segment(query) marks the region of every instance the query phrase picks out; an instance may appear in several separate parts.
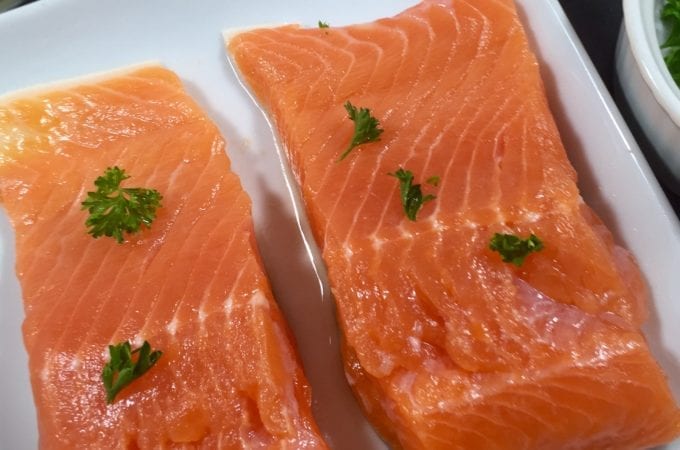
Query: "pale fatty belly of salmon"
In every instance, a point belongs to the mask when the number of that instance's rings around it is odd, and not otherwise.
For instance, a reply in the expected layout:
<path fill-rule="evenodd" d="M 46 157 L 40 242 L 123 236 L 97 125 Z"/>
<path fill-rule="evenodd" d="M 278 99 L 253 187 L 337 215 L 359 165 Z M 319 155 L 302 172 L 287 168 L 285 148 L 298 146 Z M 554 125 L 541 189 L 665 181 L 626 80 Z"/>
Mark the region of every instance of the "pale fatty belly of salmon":
<path fill-rule="evenodd" d="M 310 412 L 310 392 L 286 326 L 270 292 L 254 243 L 250 201 L 230 167 L 219 131 L 185 92 L 177 76 L 160 66 L 147 66 L 123 72 L 5 97 L 0 101 L 0 196 L 16 231 L 17 271 L 22 287 L 26 317 L 23 328 L 38 419 L 41 449 L 101 448 L 326 448 Z M 151 186 L 163 194 L 162 206 L 151 228 L 131 236 L 123 245 L 110 238 L 93 239 L 85 229 L 86 212 L 80 205 L 95 180 L 107 167 L 116 165 L 127 171 L 129 186 Z M 136 343 L 146 340 L 164 352 L 158 363 L 119 394 L 112 405 L 107 405 L 101 377 L 108 345 L 126 340 Z"/>
<path fill-rule="evenodd" d="M 672 440 L 680 431 L 680 414 L 661 369 L 652 357 L 640 329 L 647 315 L 647 290 L 632 255 L 614 243 L 610 233 L 580 198 L 575 178 L 547 104 L 537 64 L 511 0 L 428 0 L 392 18 L 356 26 L 304 29 L 293 26 L 247 31 L 232 37 L 226 45 L 240 73 L 274 121 L 301 192 L 312 227 L 326 263 L 343 335 L 346 376 L 371 421 L 395 448 L 482 450 L 503 449 L 631 449 L 651 447 Z M 545 247 L 518 267 L 503 262 L 488 246 L 495 232 L 539 236 Z M 342 161 L 337 160 L 352 138 L 353 127 L 342 104 L 370 108 L 384 130 L 380 141 L 361 145 Z M 401 167 L 410 171 L 436 199 L 425 203 L 415 222 L 406 219 L 400 201 L 398 181 L 388 175 Z M 423 183 L 430 176 L 440 176 L 437 188 Z"/>

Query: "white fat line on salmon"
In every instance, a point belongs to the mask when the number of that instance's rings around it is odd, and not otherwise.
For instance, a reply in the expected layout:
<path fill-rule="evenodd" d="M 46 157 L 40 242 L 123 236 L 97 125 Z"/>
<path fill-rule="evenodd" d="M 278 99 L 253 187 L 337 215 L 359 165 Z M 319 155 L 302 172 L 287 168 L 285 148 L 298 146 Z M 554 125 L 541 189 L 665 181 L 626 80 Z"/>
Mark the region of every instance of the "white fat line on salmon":
<path fill-rule="evenodd" d="M 611 360 L 631 352 L 639 351 L 641 346 L 638 342 L 628 341 L 621 345 L 608 345 L 604 343 L 600 344 L 592 357 L 584 361 L 575 361 L 574 366 L 579 368 L 600 367 L 605 367 L 609 364 L 611 364 Z"/>
<path fill-rule="evenodd" d="M 351 260 L 354 254 L 354 253 L 350 245 L 346 242 L 343 245 L 343 247 L 344 255 L 347 260 Z"/>
<path fill-rule="evenodd" d="M 229 296 L 226 300 L 224 304 L 224 311 L 227 318 L 230 317 L 231 313 L 233 309 L 233 297 Z"/>
<path fill-rule="evenodd" d="M 475 229 L 479 227 L 479 224 L 469 219 L 466 219 L 463 225 L 468 228 L 471 229 Z"/>
<path fill-rule="evenodd" d="M 144 344 L 145 340 L 140 334 L 138 334 L 132 339 L 131 344 L 133 348 L 140 348 Z"/>
<path fill-rule="evenodd" d="M 539 213 L 532 211 L 525 211 L 524 215 L 527 222 L 532 223 L 539 221 L 542 217 L 543 216 Z"/>
<path fill-rule="evenodd" d="M 392 354 L 378 350 L 375 352 L 377 352 L 380 358 L 380 364 L 376 371 L 375 376 L 381 377 L 390 375 L 396 366 L 394 358 Z"/>
<path fill-rule="evenodd" d="M 543 215 L 539 212 L 526 209 L 522 209 L 520 212 L 521 217 L 521 221 L 525 223 L 533 223 L 537 222 L 543 218 Z M 497 223 L 501 224 L 505 224 L 507 220 L 501 209 L 497 207 L 496 209 L 497 217 Z M 512 232 L 512 228 L 506 226 L 504 227 L 508 232 Z M 514 220 L 515 223 L 519 220 Z"/>
<path fill-rule="evenodd" d="M 225 142 L 219 134 L 214 137 L 212 142 L 211 145 L 211 150 L 210 152 L 212 156 L 223 154 L 225 151 Z M 189 162 L 185 158 L 184 162 Z"/>
<path fill-rule="evenodd" d="M 23 124 L 17 124 L 12 127 L 9 133 L 3 134 L 0 137 L 0 142 L 4 148 L 9 148 L 10 144 L 10 138 L 14 136 L 18 136 L 14 145 L 18 148 L 23 148 L 26 142 L 26 138 L 31 137 L 35 138 L 43 135 L 35 126 L 26 125 L 22 123 Z M 51 135 L 48 138 L 48 142 L 51 146 L 54 140 Z M 0 153 L 0 162 L 4 161 Z"/>
<path fill-rule="evenodd" d="M 436 214 L 432 214 L 430 218 L 428 219 L 432 227 L 432 229 L 439 233 L 440 233 L 447 230 L 448 228 L 445 223 L 438 218 L 438 214 L 434 213 Z"/>
<path fill-rule="evenodd" d="M 71 361 L 71 362 L 69 369 L 74 371 L 80 369 L 82 363 L 79 357 L 78 356 L 74 356 Z"/>
<path fill-rule="evenodd" d="M 416 380 L 417 374 L 412 371 L 408 371 L 400 373 L 396 376 L 394 382 L 399 388 L 400 392 L 406 393 L 409 399 L 409 404 L 420 409 L 420 404 L 419 404 L 417 396 L 414 396 L 413 387 Z"/>
<path fill-rule="evenodd" d="M 171 336 L 175 335 L 177 330 L 178 320 L 176 316 L 174 316 L 172 320 L 166 325 L 166 330 Z"/>
<path fill-rule="evenodd" d="M 254 308 L 259 306 L 264 308 L 268 308 L 269 306 L 268 302 L 266 298 L 263 293 L 259 290 L 257 290 L 251 297 L 248 302 L 250 306 Z"/>
<path fill-rule="evenodd" d="M 414 238 L 414 234 L 411 232 L 407 230 L 401 225 L 399 226 L 401 237 L 404 238 L 406 240 L 410 240 Z"/>
<path fill-rule="evenodd" d="M 413 351 L 417 353 L 420 352 L 421 348 L 421 340 L 418 338 L 414 336 L 409 336 L 407 339 L 409 345 Z"/>
<path fill-rule="evenodd" d="M 386 241 L 385 239 L 380 238 L 374 233 L 373 233 L 370 238 L 372 245 L 373 249 L 377 251 L 381 250 Z"/>
<path fill-rule="evenodd" d="M 354 386 L 356 383 L 356 379 L 346 370 L 345 369 L 344 373 L 347 381 L 350 386 Z"/>
<path fill-rule="evenodd" d="M 441 411 L 445 411 L 454 410 L 459 407 L 463 404 L 469 404 L 484 399 L 480 391 L 479 385 L 475 384 L 468 389 L 463 392 L 462 398 L 455 400 L 447 399 L 441 400 L 437 402 L 437 408 Z M 510 383 L 511 384 L 515 383 L 514 382 Z"/>
<path fill-rule="evenodd" d="M 45 364 L 45 365 L 41 371 L 40 372 L 40 378 L 43 383 L 47 383 L 49 379 L 50 370 L 49 369 L 48 364 Z"/>

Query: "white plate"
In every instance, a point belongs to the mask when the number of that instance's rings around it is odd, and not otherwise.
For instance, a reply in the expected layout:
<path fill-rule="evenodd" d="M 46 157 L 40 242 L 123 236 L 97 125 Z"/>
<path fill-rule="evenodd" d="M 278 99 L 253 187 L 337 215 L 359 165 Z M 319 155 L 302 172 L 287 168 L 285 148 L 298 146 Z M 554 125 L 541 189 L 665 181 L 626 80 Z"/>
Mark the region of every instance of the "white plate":
<path fill-rule="evenodd" d="M 258 240 L 276 295 L 296 335 L 306 372 L 313 386 L 315 415 L 330 444 L 338 450 L 384 449 L 358 411 L 342 375 L 332 303 L 324 283 L 319 281 L 295 219 L 296 214 L 266 120 L 241 88 L 227 63 L 220 30 L 293 21 L 314 27 L 319 19 L 337 26 L 395 14 L 417 0 L 366 1 L 362 0 L 291 0 L 283 3 L 272 0 L 229 1 L 225 0 L 102 0 L 98 1 L 44 0 L 0 16 L 0 94 L 11 90 L 149 60 L 158 60 L 181 75 L 188 89 L 218 125 L 229 142 L 228 153 L 254 203 L 254 215 Z M 655 303 L 647 330 L 654 352 L 668 373 L 676 396 L 680 395 L 680 334 L 677 324 L 680 317 L 680 229 L 675 216 L 556 0 L 518 0 L 522 16 L 540 60 L 549 98 L 571 158 L 579 173 L 582 193 L 618 237 L 637 257 L 652 289 Z M 19 450 L 36 448 L 37 434 L 25 354 L 20 333 L 22 317 L 20 290 L 14 271 L 14 238 L 4 211 L 0 216 L 0 361 L 4 361 L 0 386 L 0 449 Z M 680 450 L 680 442 L 666 448 Z"/>

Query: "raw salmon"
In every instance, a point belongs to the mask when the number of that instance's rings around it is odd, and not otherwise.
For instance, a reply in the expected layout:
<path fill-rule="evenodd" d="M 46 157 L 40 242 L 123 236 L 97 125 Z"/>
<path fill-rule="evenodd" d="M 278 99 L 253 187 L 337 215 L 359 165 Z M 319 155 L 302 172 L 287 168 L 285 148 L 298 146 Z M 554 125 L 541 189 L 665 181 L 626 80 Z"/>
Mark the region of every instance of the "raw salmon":
<path fill-rule="evenodd" d="M 0 196 L 16 231 L 17 271 L 23 292 L 26 317 L 23 328 L 38 419 L 41 449 L 239 448 L 327 448 L 311 415 L 309 390 L 284 320 L 273 298 L 254 243 L 250 201 L 230 167 L 223 140 L 215 126 L 185 92 L 177 75 L 159 66 L 149 65 L 35 91 L 13 94 L 0 99 Z M 94 181 L 109 166 L 121 166 L 131 178 L 122 185 L 156 188 L 163 196 L 162 206 L 150 228 L 129 236 L 123 245 L 110 238 L 95 239 L 85 231 L 87 212 L 80 209 L 87 191 L 94 191 Z M 145 340 L 164 353 L 156 365 L 122 391 L 111 405 L 107 404 L 101 371 L 108 358 L 107 345 L 127 341 L 138 347 Z"/>
<path fill-rule="evenodd" d="M 667 442 L 680 434 L 680 414 L 661 369 L 653 358 L 639 328 L 647 316 L 647 290 L 633 257 L 614 242 L 610 233 L 579 196 L 574 168 L 570 165 L 547 104 L 538 66 L 511 0 L 427 0 L 397 16 L 362 25 L 305 30 L 295 26 L 245 31 L 228 39 L 227 47 L 240 74 L 273 119 L 301 193 L 328 271 L 344 341 L 343 351 L 347 378 L 369 418 L 395 449 L 524 449 L 637 449 Z M 521 267 L 506 263 L 488 247 L 495 232 L 540 237 L 545 249 L 529 255 Z M 354 127 L 343 105 L 347 102 L 369 109 L 384 131 L 379 141 L 363 144 L 338 161 L 353 136 Z M 400 168 L 412 171 L 423 192 L 437 197 L 425 203 L 413 222 L 406 217 L 400 199 L 399 182 L 391 175 Z M 424 183 L 432 175 L 440 177 L 437 187 Z"/>

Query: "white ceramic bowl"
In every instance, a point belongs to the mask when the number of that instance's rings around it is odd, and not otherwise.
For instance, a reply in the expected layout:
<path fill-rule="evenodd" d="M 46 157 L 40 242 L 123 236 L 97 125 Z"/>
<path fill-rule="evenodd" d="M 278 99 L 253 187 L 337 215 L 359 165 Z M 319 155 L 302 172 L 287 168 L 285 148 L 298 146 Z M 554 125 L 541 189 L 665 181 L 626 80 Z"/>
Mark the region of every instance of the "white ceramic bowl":
<path fill-rule="evenodd" d="M 659 16 L 664 0 L 623 0 L 624 21 L 620 32 L 616 57 L 616 64 L 620 85 L 631 109 L 656 154 L 650 155 L 652 165 L 660 165 L 662 181 L 676 192 L 680 193 L 680 92 L 665 64 L 659 46 L 665 39 L 665 30 Z"/>

